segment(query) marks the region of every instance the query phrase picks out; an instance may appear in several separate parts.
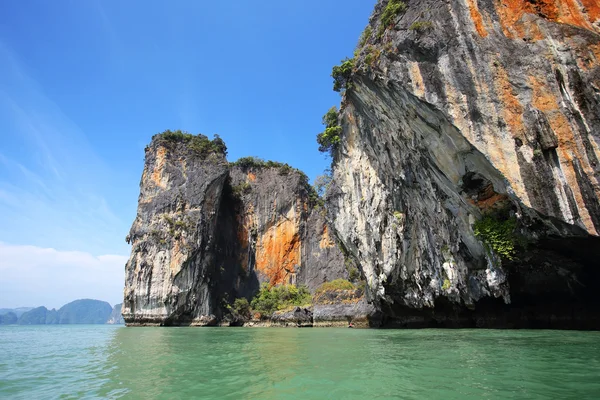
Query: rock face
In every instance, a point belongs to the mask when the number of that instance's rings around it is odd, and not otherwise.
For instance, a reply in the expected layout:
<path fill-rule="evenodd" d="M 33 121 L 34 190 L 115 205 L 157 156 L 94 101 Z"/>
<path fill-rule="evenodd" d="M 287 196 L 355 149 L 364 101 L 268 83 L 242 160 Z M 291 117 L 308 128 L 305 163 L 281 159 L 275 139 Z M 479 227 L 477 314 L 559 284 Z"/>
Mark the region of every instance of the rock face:
<path fill-rule="evenodd" d="M 158 134 L 147 148 L 137 217 L 127 238 L 132 244 L 132 253 L 126 267 L 126 281 L 123 317 L 128 325 L 215 325 L 223 317 L 226 305 L 241 297 L 252 298 L 263 282 L 271 284 L 305 284 L 312 290 L 325 281 L 347 276 L 343 255 L 330 234 L 323 212 L 312 205 L 306 176 L 284 164 L 253 162 L 230 166 L 225 160 L 225 151 L 211 151 L 200 154 L 192 148 L 190 138 L 168 138 Z"/>
<path fill-rule="evenodd" d="M 384 313 L 384 322 L 392 326 L 487 326 L 600 328 L 594 284 L 599 277 L 600 240 L 595 235 L 600 229 L 599 143 L 600 135 L 600 8 L 595 1 L 455 0 L 410 0 L 386 27 L 381 23 L 388 1 L 379 1 L 355 59 L 350 89 L 345 92 L 340 119 L 343 129 L 342 140 L 334 154 L 334 188 L 330 190 L 328 202 L 336 233 L 367 277 L 369 300 Z M 503 256 L 489 235 L 475 235 L 477 221 L 514 222 L 516 228 L 510 232 L 514 252 Z"/>
<path fill-rule="evenodd" d="M 137 215 L 128 237 L 132 245 L 132 253 L 126 267 L 126 282 L 122 313 L 126 322 L 134 324 L 155 324 L 183 322 L 190 324 L 204 324 L 210 321 L 218 300 L 210 289 L 216 276 L 215 251 L 218 212 L 224 184 L 228 176 L 227 162 L 222 152 L 214 151 L 207 155 L 198 152 L 184 140 L 165 138 L 161 136 L 155 138 L 147 148 Z"/>
<path fill-rule="evenodd" d="M 122 309 L 122 304 L 116 304 L 113 308 L 111 313 L 106 322 L 106 324 L 115 325 L 120 325 L 124 324 L 124 320 L 121 313 Z"/>

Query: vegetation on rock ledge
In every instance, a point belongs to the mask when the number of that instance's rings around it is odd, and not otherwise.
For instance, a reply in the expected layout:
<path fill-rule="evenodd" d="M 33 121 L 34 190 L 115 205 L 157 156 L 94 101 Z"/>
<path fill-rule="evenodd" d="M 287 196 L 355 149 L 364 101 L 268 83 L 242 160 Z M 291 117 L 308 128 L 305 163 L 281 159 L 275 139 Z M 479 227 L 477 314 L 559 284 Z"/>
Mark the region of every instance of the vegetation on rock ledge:
<path fill-rule="evenodd" d="M 408 28 L 411 30 L 419 32 L 423 32 L 432 28 L 433 28 L 433 26 L 432 22 L 428 21 L 416 21 Z"/>
<path fill-rule="evenodd" d="M 332 281 L 326 282 L 320 285 L 316 290 L 315 294 L 320 294 L 327 291 L 346 290 L 352 290 L 356 289 L 355 285 L 347 280 L 343 279 L 337 279 Z"/>
<path fill-rule="evenodd" d="M 271 314 L 276 311 L 288 308 L 294 306 L 310 306 L 312 303 L 312 297 L 307 287 L 303 286 L 296 287 L 295 285 L 289 285 L 271 286 L 265 283 L 261 287 L 259 292 L 251 302 L 251 307 L 252 311 L 261 313 L 262 315 Z"/>
<path fill-rule="evenodd" d="M 399 0 L 389 0 L 389 1 L 380 18 L 381 24 L 378 31 L 378 37 L 380 38 L 388 27 L 390 27 L 398 15 L 406 11 L 408 7 L 403 1 Z"/>
<path fill-rule="evenodd" d="M 152 137 L 154 141 L 173 143 L 185 143 L 187 147 L 199 155 L 204 156 L 211 154 L 218 154 L 227 155 L 227 148 L 224 141 L 221 139 L 219 135 L 215 134 L 213 140 L 211 140 L 206 136 L 201 134 L 195 135 L 189 133 L 181 130 L 171 131 L 172 130 L 167 130 Z"/>
<path fill-rule="evenodd" d="M 358 284 L 354 284 L 344 279 L 336 279 L 336 280 L 325 282 L 316 289 L 313 300 L 315 304 L 334 304 L 339 303 L 350 304 L 358 302 L 364 295 L 366 286 L 365 282 L 359 282 Z"/>
<path fill-rule="evenodd" d="M 250 169 L 276 168 L 281 170 L 282 174 L 286 174 L 294 170 L 291 166 L 286 163 L 276 162 L 278 161 L 267 160 L 257 157 L 249 156 L 247 157 L 242 157 L 235 161 L 230 163 L 231 166 L 237 166 L 245 170 Z"/>

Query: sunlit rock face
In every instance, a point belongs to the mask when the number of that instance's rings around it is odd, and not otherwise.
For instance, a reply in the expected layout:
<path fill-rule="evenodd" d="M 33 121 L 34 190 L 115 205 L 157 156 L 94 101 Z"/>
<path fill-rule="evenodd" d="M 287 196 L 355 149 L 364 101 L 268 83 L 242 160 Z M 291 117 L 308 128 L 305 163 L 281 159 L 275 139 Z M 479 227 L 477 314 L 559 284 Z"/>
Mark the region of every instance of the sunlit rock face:
<path fill-rule="evenodd" d="M 251 298 L 258 290 L 261 283 L 306 285 L 312 290 L 326 281 L 348 276 L 343 256 L 330 231 L 323 209 L 310 204 L 308 183 L 304 174 L 290 168 L 229 166 L 221 152 L 200 156 L 185 142 L 170 142 L 156 137 L 146 150 L 145 166 L 140 186 L 138 213 L 128 238 L 132 245 L 132 253 L 126 267 L 126 280 L 123 310 L 123 318 L 130 325 L 216 325 L 226 311 L 226 305 L 241 297 Z"/>
<path fill-rule="evenodd" d="M 600 25 L 597 1 L 412 0 L 385 30 L 379 26 L 387 1 L 379 1 L 371 18 L 368 33 L 357 54 L 351 88 L 344 95 L 341 114 L 342 142 L 334 155 L 334 187 L 328 199 L 335 232 L 360 265 L 368 283 L 370 300 L 385 313 L 390 324 L 417 326 L 517 326 L 600 327 L 596 310 L 598 297 L 588 282 L 598 279 L 600 218 L 599 153 L 600 117 Z M 519 244 L 512 260 L 499 256 L 474 235 L 474 224 L 487 215 L 516 221 Z"/>

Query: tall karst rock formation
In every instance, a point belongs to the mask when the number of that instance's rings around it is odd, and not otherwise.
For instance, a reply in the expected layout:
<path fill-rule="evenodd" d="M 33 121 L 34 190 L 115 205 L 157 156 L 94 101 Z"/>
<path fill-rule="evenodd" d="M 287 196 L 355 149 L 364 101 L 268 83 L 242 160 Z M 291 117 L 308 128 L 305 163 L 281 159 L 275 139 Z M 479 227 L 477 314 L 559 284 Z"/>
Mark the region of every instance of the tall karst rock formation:
<path fill-rule="evenodd" d="M 123 315 L 127 324 L 213 324 L 223 317 L 225 304 L 255 295 L 261 282 L 307 284 L 313 291 L 320 283 L 349 275 L 345 265 L 355 262 L 366 282 L 367 298 L 374 323 L 395 326 L 600 328 L 600 297 L 596 289 L 600 276 L 600 148 L 600 4 L 595 0 L 379 0 L 354 57 L 339 71 L 345 88 L 332 147 L 333 177 L 323 207 L 316 204 L 303 174 L 285 165 L 244 160 L 228 165 L 223 142 L 174 132 L 157 135 L 147 149 L 137 217 L 128 236 L 133 251 L 127 265 Z M 327 321 L 336 304 L 315 311 L 315 320 Z"/>
<path fill-rule="evenodd" d="M 599 142 L 600 136 L 600 4 L 595 0 L 417 0 L 403 1 L 379 1 L 357 49 L 339 117 L 343 130 L 340 143 L 334 151 L 334 187 L 329 194 L 330 215 L 339 239 L 360 264 L 368 282 L 371 300 L 386 313 L 388 324 L 403 326 L 519 326 L 598 327 L 596 283 L 600 277 L 600 243 L 596 235 L 600 230 Z"/>
<path fill-rule="evenodd" d="M 248 158 L 230 166 L 225 159 L 225 148 L 220 139 L 210 140 L 203 136 L 193 136 L 175 131 L 155 136 L 147 149 L 137 216 L 127 240 L 132 244 L 132 254 L 127 264 L 123 316 L 127 324 L 166 325 L 213 325 L 224 316 L 226 306 L 237 298 L 254 296 L 262 282 L 272 284 L 304 284 L 313 290 L 323 282 L 347 276 L 343 255 L 330 234 L 324 211 L 310 200 L 311 188 L 304 174 L 285 165 Z"/>

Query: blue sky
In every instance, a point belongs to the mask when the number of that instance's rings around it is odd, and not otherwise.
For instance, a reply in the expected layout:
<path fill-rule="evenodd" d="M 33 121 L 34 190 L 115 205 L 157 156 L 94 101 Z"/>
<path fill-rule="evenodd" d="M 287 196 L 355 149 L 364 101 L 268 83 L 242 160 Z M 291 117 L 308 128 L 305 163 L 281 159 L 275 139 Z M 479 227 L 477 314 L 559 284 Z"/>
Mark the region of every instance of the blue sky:
<path fill-rule="evenodd" d="M 204 1 L 29 0 L 0 2 L 0 288 L 0 307 L 43 305 L 55 307 L 79 297 L 96 297 L 116 304 L 122 298 L 123 266 L 130 250 L 124 239 L 135 216 L 144 150 L 152 135 L 166 129 L 182 129 L 211 136 L 217 132 L 228 144 L 230 161 L 248 155 L 286 162 L 305 171 L 312 178 L 321 173 L 330 162 L 317 151 L 315 136 L 321 129 L 321 116 L 341 98 L 331 90 L 330 68 L 352 52 L 376 1 L 355 0 L 251 1 L 208 2 Z"/>

